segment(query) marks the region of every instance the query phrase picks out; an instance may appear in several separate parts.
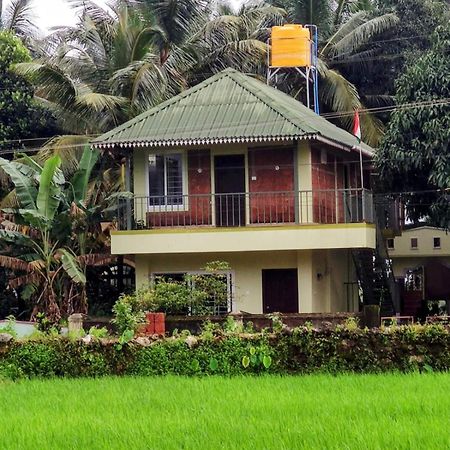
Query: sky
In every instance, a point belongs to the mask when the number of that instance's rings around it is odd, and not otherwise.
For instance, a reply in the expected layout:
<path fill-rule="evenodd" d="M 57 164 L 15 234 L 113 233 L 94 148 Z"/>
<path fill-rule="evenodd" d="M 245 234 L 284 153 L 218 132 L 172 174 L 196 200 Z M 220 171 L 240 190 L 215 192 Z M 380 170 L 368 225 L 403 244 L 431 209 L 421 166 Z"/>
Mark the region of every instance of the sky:
<path fill-rule="evenodd" d="M 65 0 L 34 0 L 33 7 L 38 19 L 37 23 L 39 27 L 45 31 L 47 31 L 52 27 L 64 25 L 73 25 L 76 19 L 67 4 Z M 230 3 L 234 6 L 239 6 L 244 0 L 230 0 Z M 3 0 L 4 8 L 12 0 Z M 97 0 L 98 4 L 106 3 L 102 0 Z"/>

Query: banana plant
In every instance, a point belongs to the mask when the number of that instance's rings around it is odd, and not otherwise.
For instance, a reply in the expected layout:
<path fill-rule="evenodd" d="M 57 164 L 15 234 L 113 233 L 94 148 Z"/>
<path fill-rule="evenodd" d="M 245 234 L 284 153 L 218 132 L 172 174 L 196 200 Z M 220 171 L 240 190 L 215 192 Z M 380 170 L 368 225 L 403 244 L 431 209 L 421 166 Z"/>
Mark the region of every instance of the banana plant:
<path fill-rule="evenodd" d="M 0 166 L 10 178 L 15 187 L 17 202 L 16 208 L 4 208 L 0 234 L 6 254 L 0 256 L 0 266 L 21 274 L 10 280 L 9 286 L 14 289 L 26 285 L 25 294 L 35 299 L 33 315 L 42 310 L 53 320 L 57 321 L 63 315 L 87 309 L 85 287 L 86 282 L 85 269 L 88 264 L 105 263 L 112 256 L 106 255 L 85 254 L 86 229 L 74 233 L 73 226 L 78 221 L 84 222 L 91 209 L 86 200 L 92 171 L 98 159 L 98 152 L 85 148 L 77 170 L 68 182 L 60 169 L 62 159 L 57 155 L 50 158 L 41 166 L 33 159 L 23 154 L 18 162 L 0 158 Z M 77 248 L 79 255 L 72 250 L 71 246 Z M 72 244 L 75 238 L 78 245 Z"/>

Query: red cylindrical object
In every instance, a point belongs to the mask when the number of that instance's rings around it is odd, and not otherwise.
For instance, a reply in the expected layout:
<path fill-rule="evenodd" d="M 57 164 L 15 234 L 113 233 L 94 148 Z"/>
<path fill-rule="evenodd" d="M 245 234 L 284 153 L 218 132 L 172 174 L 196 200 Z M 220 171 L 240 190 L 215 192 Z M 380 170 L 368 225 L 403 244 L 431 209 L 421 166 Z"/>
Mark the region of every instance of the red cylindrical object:
<path fill-rule="evenodd" d="M 154 330 L 155 334 L 161 335 L 165 335 L 165 314 L 163 313 L 154 313 Z"/>
<path fill-rule="evenodd" d="M 146 323 L 144 329 L 144 333 L 147 335 L 152 335 L 156 334 L 161 335 L 165 335 L 165 313 L 146 313 Z"/>

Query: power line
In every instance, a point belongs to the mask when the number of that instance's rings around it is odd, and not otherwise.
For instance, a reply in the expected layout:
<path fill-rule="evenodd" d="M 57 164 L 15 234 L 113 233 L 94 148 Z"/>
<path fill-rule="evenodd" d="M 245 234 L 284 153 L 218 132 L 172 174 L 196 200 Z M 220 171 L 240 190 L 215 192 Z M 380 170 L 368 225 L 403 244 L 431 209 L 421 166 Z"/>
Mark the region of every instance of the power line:
<path fill-rule="evenodd" d="M 429 100 L 377 107 L 359 109 L 357 112 L 361 114 L 391 112 L 398 109 L 406 109 L 425 108 L 435 106 L 445 106 L 450 104 L 450 98 L 445 98 L 441 99 L 437 99 Z M 65 149 L 81 147 L 85 147 L 88 143 L 81 143 L 59 146 L 48 146 L 32 148 L 22 148 L 6 150 L 0 150 L 0 154 L 9 154 L 17 152 L 28 153 L 37 152 L 41 150 L 48 150 Z M 355 110 L 349 110 L 347 111 L 324 113 L 320 116 L 327 119 L 330 118 L 336 118 L 352 116 L 355 114 Z M 58 136 L 52 136 L 54 137 L 6 140 L 0 143 L 2 146 L 9 143 L 39 140 L 45 140 L 50 141 Z M 72 135 L 75 137 L 96 137 L 101 134 L 89 134 L 87 135 Z M 263 123 L 259 122 L 260 125 L 270 125 L 272 122 L 267 122 Z M 189 128 L 191 132 L 196 130 Z"/>
<path fill-rule="evenodd" d="M 423 108 L 434 106 L 444 106 L 450 104 L 450 98 L 446 98 L 440 99 L 429 100 L 418 102 L 413 102 L 400 104 L 390 105 L 379 107 L 368 108 L 358 109 L 358 113 L 362 114 L 373 113 L 391 112 L 397 110 Z M 333 112 L 321 114 L 322 117 L 327 118 L 336 118 L 348 116 L 352 116 L 355 114 L 355 110 L 350 111 Z"/>
<path fill-rule="evenodd" d="M 13 139 L 2 141 L 0 143 L 1 144 L 13 142 L 18 142 L 41 141 L 50 141 L 56 137 L 60 137 L 58 136 L 51 136 L 49 137 L 25 138 Z M 98 134 L 93 134 L 73 135 L 61 135 L 61 137 L 66 137 L 64 136 L 70 137 L 74 136 L 79 137 L 90 137 L 94 138 L 99 136 L 102 134 L 96 133 Z"/>

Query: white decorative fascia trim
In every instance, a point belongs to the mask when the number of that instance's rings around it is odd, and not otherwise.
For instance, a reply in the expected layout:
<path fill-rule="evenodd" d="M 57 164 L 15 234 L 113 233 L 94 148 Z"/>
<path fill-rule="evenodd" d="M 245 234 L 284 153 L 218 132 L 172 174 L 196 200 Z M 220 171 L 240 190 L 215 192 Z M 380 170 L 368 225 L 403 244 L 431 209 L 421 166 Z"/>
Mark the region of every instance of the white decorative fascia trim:
<path fill-rule="evenodd" d="M 318 135 L 313 134 L 298 136 L 294 135 L 286 136 L 270 136 L 248 137 L 236 137 L 214 138 L 184 139 L 169 140 L 149 141 L 138 141 L 134 142 L 128 141 L 117 142 L 95 143 L 91 144 L 93 148 L 111 148 L 117 146 L 121 148 L 138 147 L 165 147 L 184 146 L 207 145 L 216 144 L 239 143 L 275 142 L 285 141 L 317 139 Z"/>
<path fill-rule="evenodd" d="M 352 146 L 348 146 L 344 145 L 332 140 L 319 135 L 316 135 L 315 139 L 318 141 L 334 147 L 348 152 L 353 151 L 351 150 L 357 151 L 361 151 L 364 155 L 369 157 L 373 157 L 373 153 L 368 151 L 361 147 L 357 145 Z"/>

